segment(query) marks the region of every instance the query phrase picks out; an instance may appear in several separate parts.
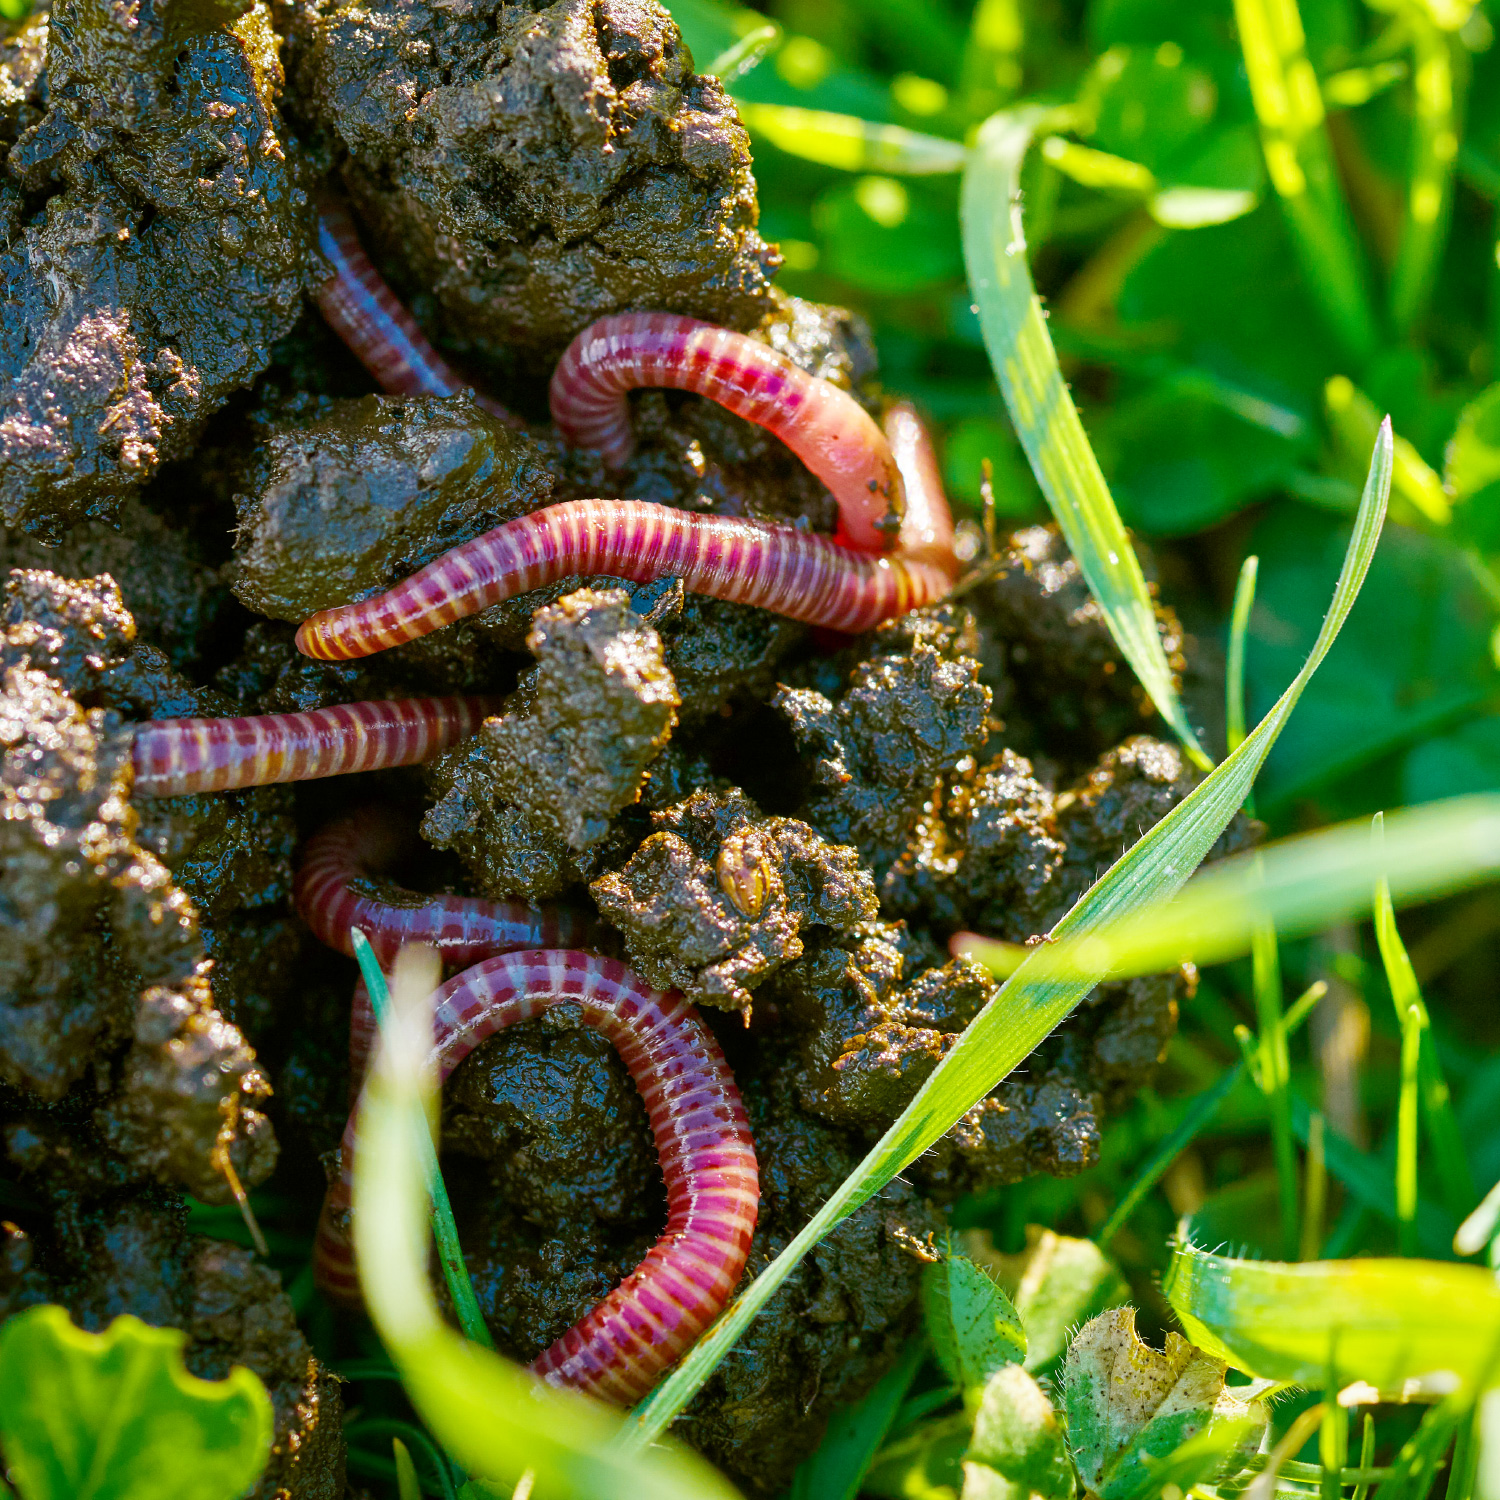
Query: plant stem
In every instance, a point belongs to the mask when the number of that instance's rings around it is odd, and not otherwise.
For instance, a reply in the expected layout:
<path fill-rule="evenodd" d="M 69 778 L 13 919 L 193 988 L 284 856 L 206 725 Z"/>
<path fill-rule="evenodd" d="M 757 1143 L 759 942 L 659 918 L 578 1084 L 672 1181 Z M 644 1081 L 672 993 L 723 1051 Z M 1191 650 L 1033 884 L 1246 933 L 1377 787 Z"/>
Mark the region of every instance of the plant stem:
<path fill-rule="evenodd" d="M 1327 1178 L 1324 1148 L 1324 1117 L 1321 1111 L 1314 1111 L 1310 1120 L 1304 1184 L 1304 1204 L 1300 1236 L 1299 1259 L 1306 1261 L 1319 1258 L 1323 1240 L 1326 1210 Z"/>
<path fill-rule="evenodd" d="M 423 1130 L 418 1146 L 432 1200 L 431 1217 L 434 1237 L 456 1316 L 465 1334 L 470 1340 L 487 1348 L 493 1348 L 493 1341 L 481 1312 L 461 1250 L 451 1204 L 441 1174 L 431 1134 Z M 351 934 L 353 947 L 368 991 L 378 1026 L 384 1035 L 390 1019 L 390 998 L 385 976 L 364 933 L 356 929 Z"/>
<path fill-rule="evenodd" d="M 1232 753 L 1244 739 L 1246 731 L 1245 674 L 1246 640 L 1255 597 L 1258 569 L 1258 556 L 1252 555 L 1245 558 L 1238 577 L 1232 610 L 1226 669 L 1226 739 L 1228 752 Z"/>

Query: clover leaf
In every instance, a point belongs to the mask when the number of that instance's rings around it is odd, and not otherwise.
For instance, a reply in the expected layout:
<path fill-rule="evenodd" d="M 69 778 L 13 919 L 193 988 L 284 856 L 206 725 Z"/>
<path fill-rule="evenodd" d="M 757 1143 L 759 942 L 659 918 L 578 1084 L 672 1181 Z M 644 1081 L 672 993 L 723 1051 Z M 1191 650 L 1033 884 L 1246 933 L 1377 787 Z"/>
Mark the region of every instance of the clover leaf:
<path fill-rule="evenodd" d="M 180 1356 L 187 1337 L 178 1330 L 154 1328 L 129 1315 L 119 1317 L 99 1336 L 77 1329 L 62 1306 L 41 1306 L 15 1316 L 0 1327 L 0 1441 L 8 1473 L 22 1500 L 189 1500 L 236 1500 L 247 1492 L 267 1464 L 273 1429 L 271 1401 L 257 1376 L 238 1366 L 222 1381 L 203 1381 L 186 1372 Z"/>

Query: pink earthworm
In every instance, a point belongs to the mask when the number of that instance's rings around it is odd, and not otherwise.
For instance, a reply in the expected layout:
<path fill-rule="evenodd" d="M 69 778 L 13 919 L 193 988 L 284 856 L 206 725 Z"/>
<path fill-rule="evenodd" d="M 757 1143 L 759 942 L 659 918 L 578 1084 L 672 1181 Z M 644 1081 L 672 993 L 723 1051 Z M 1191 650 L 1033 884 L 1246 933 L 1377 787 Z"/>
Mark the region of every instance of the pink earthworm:
<path fill-rule="evenodd" d="M 756 520 L 689 513 L 649 502 L 593 499 L 563 502 L 508 522 L 447 552 L 381 596 L 314 614 L 298 628 L 297 645 L 308 656 L 337 660 L 368 655 L 428 633 L 486 607 L 568 577 L 601 574 L 648 582 L 667 575 L 680 577 L 688 590 L 751 605 L 840 632 L 859 633 L 888 618 L 939 600 L 947 592 L 957 571 L 949 513 L 925 431 L 910 406 L 896 406 L 886 421 L 907 481 L 908 502 L 898 553 L 887 558 L 858 553 L 828 537 Z"/>
<path fill-rule="evenodd" d="M 743 1273 L 760 1203 L 758 1168 L 745 1110 L 716 1040 L 680 994 L 649 989 L 620 961 L 576 950 L 535 950 L 497 956 L 448 981 L 436 994 L 434 1064 L 444 1081 L 475 1046 L 499 1030 L 561 1004 L 577 1005 L 585 1022 L 608 1037 L 625 1063 L 646 1105 L 667 1189 L 669 1217 L 664 1232 L 634 1272 L 532 1363 L 531 1369 L 549 1381 L 625 1405 L 639 1400 L 721 1311 Z M 342 1301 L 358 1302 L 358 1283 L 348 1225 L 353 1154 L 358 1148 L 356 1113 L 345 1130 L 339 1175 L 326 1196 L 314 1251 L 317 1280 L 327 1293 Z"/>
<path fill-rule="evenodd" d="M 381 963 L 388 963 L 406 942 L 423 942 L 435 948 L 446 965 L 463 968 L 503 952 L 525 948 L 563 948 L 594 941 L 594 925 L 582 914 L 564 907 L 535 907 L 521 901 L 501 901 L 444 894 L 422 895 L 391 884 L 374 885 L 373 880 L 397 859 L 406 841 L 401 827 L 378 808 L 369 808 L 326 825 L 308 841 L 294 884 L 294 904 L 319 940 L 352 958 L 352 929 L 362 929 Z"/>
<path fill-rule="evenodd" d="M 351 214 L 341 203 L 327 197 L 319 204 L 319 250 L 336 272 L 318 288 L 317 301 L 326 320 L 387 393 L 448 397 L 473 388 L 436 350 L 369 259 L 361 243 Z M 475 399 L 487 411 L 509 425 L 519 427 L 521 421 L 500 404 L 475 391 Z"/>
<path fill-rule="evenodd" d="M 622 467 L 635 446 L 626 393 L 641 387 L 672 387 L 702 395 L 777 435 L 829 487 L 840 510 L 839 539 L 858 551 L 886 553 L 894 541 L 892 520 L 904 512 L 902 476 L 880 427 L 848 392 L 804 371 L 785 356 L 749 336 L 690 318 L 664 313 L 628 313 L 601 318 L 575 337 L 554 371 L 549 392 L 552 416 L 562 436 L 572 447 L 598 450 L 612 468 Z"/>
<path fill-rule="evenodd" d="M 413 764 L 430 757 L 474 733 L 486 717 L 501 711 L 503 697 L 474 696 L 406 699 L 356 703 L 305 712 L 244 717 L 164 719 L 137 725 L 133 743 L 134 790 L 137 795 L 165 797 L 200 792 L 215 792 Z"/>

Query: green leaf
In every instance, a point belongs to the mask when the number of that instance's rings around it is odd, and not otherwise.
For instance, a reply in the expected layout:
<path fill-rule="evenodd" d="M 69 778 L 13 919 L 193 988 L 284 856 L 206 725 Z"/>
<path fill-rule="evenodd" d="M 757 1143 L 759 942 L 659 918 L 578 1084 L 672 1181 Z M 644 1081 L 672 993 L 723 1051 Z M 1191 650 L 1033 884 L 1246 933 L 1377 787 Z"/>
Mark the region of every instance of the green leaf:
<path fill-rule="evenodd" d="M 864 1493 L 894 1500 L 953 1500 L 963 1483 L 963 1459 L 971 1440 L 971 1417 L 961 1410 L 922 1424 L 888 1444 L 879 1454 L 863 1482 Z"/>
<path fill-rule="evenodd" d="M 859 1401 L 835 1413 L 817 1450 L 798 1467 L 786 1500 L 853 1500 L 861 1488 L 861 1483 L 892 1424 L 921 1363 L 925 1351 L 919 1339 L 911 1341 L 899 1362 Z"/>
<path fill-rule="evenodd" d="M 1445 452 L 1444 487 L 1455 500 L 1465 500 L 1500 479 L 1500 382 L 1488 387 L 1463 408 L 1457 426 Z"/>
<path fill-rule="evenodd" d="M 1117 644 L 1157 707 L 1200 766 L 1209 765 L 1183 709 L 1158 631 L 1153 604 L 1137 559 L 1064 381 L 1027 265 L 1019 193 L 1020 166 L 1034 133 L 1057 115 L 1055 111 L 1031 106 L 993 116 L 981 129 L 964 176 L 961 211 L 965 259 L 987 349 L 1008 408 L 1039 483 Z"/>
<path fill-rule="evenodd" d="M 1500 1340 L 1500 1290 L 1492 1273 L 1477 1267 L 1417 1260 L 1367 1259 L 1290 1264 L 1245 1260 L 1214 1254 L 1178 1240 L 1162 1289 L 1195 1345 L 1257 1377 L 1319 1386 L 1360 1381 L 1384 1394 L 1445 1393 L 1454 1378 L 1468 1387 L 1487 1371 Z"/>
<path fill-rule="evenodd" d="M 1361 600 L 1318 682 L 1269 763 L 1257 793 L 1262 811 L 1271 813 L 1339 778 L 1472 715 L 1500 695 L 1500 680 L 1489 644 L 1497 612 L 1461 552 L 1444 537 L 1393 527 L 1375 562 Z M 1347 523 L 1289 505 L 1273 507 L 1249 544 L 1261 559 L 1258 605 L 1252 623 L 1247 668 L 1252 711 L 1268 702 L 1318 626 L 1324 572 L 1343 548 Z"/>
<path fill-rule="evenodd" d="M 1032 972 L 1052 945 L 1036 947 L 959 1038 L 904 1111 L 807 1224 L 738 1297 L 680 1365 L 635 1412 L 629 1444 L 637 1450 L 661 1433 L 727 1354 L 745 1328 L 812 1247 L 932 1145 L 1054 1030 L 1097 982 L 1098 971 L 1076 978 L 1055 978 Z M 1179 892 L 1243 802 L 1268 752 L 1335 637 L 1356 597 L 1378 539 L 1389 489 L 1390 441 L 1387 427 L 1376 449 L 1355 531 L 1324 627 L 1311 655 L 1274 709 L 1230 757 L 1096 881 L 1053 931 L 1063 941 L 1168 900 Z"/>
<path fill-rule="evenodd" d="M 906 175 L 952 174 L 962 170 L 966 154 L 962 143 L 834 112 L 744 101 L 739 106 L 741 117 L 753 134 L 789 154 L 841 170 Z"/>
<path fill-rule="evenodd" d="M 1267 1420 L 1263 1407 L 1247 1403 L 1225 1387 L 1226 1361 L 1202 1353 L 1177 1334 L 1169 1332 L 1164 1353 L 1145 1345 L 1134 1331 L 1135 1310 L 1126 1306 L 1098 1316 L 1079 1331 L 1069 1350 L 1062 1377 L 1070 1449 L 1084 1484 L 1102 1500 L 1141 1500 L 1161 1493 L 1163 1462 L 1175 1459 L 1171 1470 L 1179 1485 L 1191 1486 L 1229 1467 L 1242 1447 L 1252 1451 Z M 1184 1446 L 1220 1427 L 1220 1435 L 1183 1451 Z"/>
<path fill-rule="evenodd" d="M 922 1286 L 922 1304 L 926 1327 L 938 1363 L 951 1380 L 964 1389 L 981 1387 L 1000 1367 L 1025 1360 L 1028 1338 L 1010 1298 L 984 1270 L 963 1255 L 950 1255 L 925 1269 Z"/>
<path fill-rule="evenodd" d="M 618 1440 L 626 1418 L 581 1394 L 552 1387 L 519 1366 L 444 1326 L 429 1283 L 429 1206 L 420 1142 L 426 1136 L 429 1105 L 436 1090 L 427 1069 L 432 1029 L 431 996 L 437 974 L 431 950 L 405 950 L 398 957 L 392 980 L 391 1011 L 379 1052 L 361 1098 L 354 1169 L 352 1226 L 364 1300 L 416 1412 L 483 1494 L 487 1484 L 514 1487 L 527 1470 L 533 1471 L 536 1492 L 555 1500 L 639 1500 L 733 1500 L 735 1489 L 702 1459 L 670 1441 L 640 1455 L 624 1452 Z"/>
<path fill-rule="evenodd" d="M 154 1328 L 129 1315 L 117 1317 L 101 1335 L 78 1330 L 63 1307 L 40 1306 L 10 1318 L 0 1330 L 0 1437 L 10 1474 L 23 1500 L 207 1500 L 236 1500 L 248 1490 L 267 1463 L 273 1431 L 273 1409 L 260 1379 L 238 1366 L 222 1381 L 203 1381 L 187 1373 L 180 1358 L 187 1336 L 178 1330 Z"/>
<path fill-rule="evenodd" d="M 1045 1229 L 1031 1250 L 1015 1296 L 1016 1308 L 1029 1343 L 1024 1368 L 1037 1374 L 1049 1373 L 1065 1354 L 1071 1332 L 1097 1314 L 1126 1300 L 1128 1289 L 1121 1272 L 1093 1241 L 1063 1236 Z"/>
<path fill-rule="evenodd" d="M 965 1469 L 981 1465 L 1007 1480 L 1018 1496 L 1037 1496 L 1042 1500 L 1066 1500 L 1075 1493 L 1076 1485 L 1064 1438 L 1051 1402 L 1031 1375 L 1015 1364 L 999 1368 L 986 1384 L 975 1416 L 972 1440 L 965 1458 Z M 970 1476 L 966 1473 L 964 1497 L 971 1495 Z"/>

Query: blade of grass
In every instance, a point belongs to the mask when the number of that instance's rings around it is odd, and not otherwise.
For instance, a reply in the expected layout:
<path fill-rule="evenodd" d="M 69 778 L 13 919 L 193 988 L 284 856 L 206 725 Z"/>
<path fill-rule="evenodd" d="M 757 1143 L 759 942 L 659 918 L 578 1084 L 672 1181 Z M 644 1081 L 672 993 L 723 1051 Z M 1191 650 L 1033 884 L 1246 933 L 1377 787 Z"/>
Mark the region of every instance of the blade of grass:
<path fill-rule="evenodd" d="M 1006 1076 L 1071 1012 L 1098 980 L 1098 973 L 1056 978 L 1031 973 L 1050 945 L 1039 945 L 980 1012 L 900 1116 L 801 1231 L 710 1328 L 684 1361 L 636 1411 L 628 1442 L 639 1449 L 659 1435 L 702 1385 L 751 1321 L 810 1249 L 927 1149 Z M 1172 898 L 1181 888 L 1240 807 L 1275 740 L 1348 615 L 1370 565 L 1389 493 L 1390 443 L 1388 428 L 1375 450 L 1362 504 L 1328 615 L 1306 663 L 1274 707 L 1239 748 L 1096 882 L 1055 927 L 1053 937 L 1065 940 Z"/>
<path fill-rule="evenodd" d="M 1430 1020 L 1413 967 L 1398 930 L 1388 882 L 1383 875 L 1375 887 L 1374 929 L 1397 1016 L 1405 1029 L 1406 1016 L 1415 1011 L 1420 1043 L 1417 1065 L 1417 1079 L 1422 1111 L 1442 1200 L 1455 1217 L 1464 1215 L 1474 1200 L 1476 1189 L 1444 1072 L 1432 1037 Z M 1377 813 L 1374 824 L 1378 868 L 1384 868 L 1384 818 Z"/>
<path fill-rule="evenodd" d="M 441 1173 L 430 1130 L 424 1127 L 418 1145 L 431 1203 L 432 1226 L 442 1268 L 456 1314 L 467 1338 L 487 1348 L 493 1348 L 493 1340 L 483 1317 L 461 1249 L 451 1205 Z M 375 954 L 364 933 L 356 928 L 350 938 L 367 989 L 378 1027 L 383 1034 L 389 1024 L 391 1001 L 386 979 Z M 433 989 L 441 975 L 433 971 Z"/>
<path fill-rule="evenodd" d="M 1366 1412 L 1362 1426 L 1361 1452 L 1359 1467 L 1361 1471 L 1368 1471 L 1373 1467 L 1376 1437 L 1373 1418 Z M 1370 1486 L 1369 1481 L 1361 1481 L 1357 1486 L 1350 1500 L 1367 1500 Z"/>
<path fill-rule="evenodd" d="M 1232 753 L 1244 740 L 1246 729 L 1245 684 L 1246 645 L 1250 619 L 1253 609 L 1258 573 L 1258 556 L 1245 557 L 1237 580 L 1232 609 L 1226 667 L 1226 739 L 1228 751 Z"/>
<path fill-rule="evenodd" d="M 781 40 L 783 35 L 781 28 L 773 22 L 753 29 L 713 59 L 702 71 L 706 74 L 716 76 L 726 88 L 733 82 L 756 67 Z"/>
<path fill-rule="evenodd" d="M 1127 922 L 1104 923 L 1081 935 L 1070 933 L 1041 948 L 1021 949 L 972 934 L 955 934 L 953 951 L 971 955 L 998 975 L 1018 971 L 1021 964 L 1034 976 L 1106 973 L 1117 978 L 1167 971 L 1188 960 L 1205 967 L 1247 953 L 1256 927 L 1272 922 L 1283 939 L 1310 935 L 1369 911 L 1370 854 L 1368 824 L 1362 819 L 1329 829 L 1279 840 L 1254 854 L 1230 857 L 1201 873 L 1177 898 Z M 1500 793 L 1481 793 L 1427 804 L 1391 815 L 1385 829 L 1392 899 L 1399 902 L 1445 895 L 1500 872 Z"/>
<path fill-rule="evenodd" d="M 737 1492 L 702 1459 L 673 1443 L 636 1456 L 621 1452 L 616 1442 L 623 1420 L 619 1414 L 574 1392 L 558 1389 L 444 1325 L 428 1282 L 429 1211 L 421 1149 L 436 1085 L 427 1068 L 432 1036 L 431 987 L 407 979 L 398 958 L 390 1016 L 361 1099 L 353 1177 L 353 1233 L 364 1301 L 418 1415 L 466 1473 L 511 1487 L 529 1470 L 535 1470 L 537 1492 L 557 1500 L 733 1500 Z"/>
<path fill-rule="evenodd" d="M 1337 1403 L 1337 1390 L 1329 1387 L 1325 1392 L 1319 1438 L 1320 1476 L 1320 1500 L 1341 1500 L 1342 1485 L 1341 1476 L 1347 1465 L 1348 1431 L 1348 1412 Z"/>
<path fill-rule="evenodd" d="M 1384 1393 L 1397 1393 L 1421 1377 L 1452 1373 L 1472 1391 L 1491 1374 L 1491 1349 L 1500 1332 L 1500 1289 L 1491 1273 L 1480 1268 L 1439 1262 L 1373 1258 L 1293 1264 L 1246 1260 L 1207 1252 L 1179 1238 L 1163 1283 L 1164 1293 L 1194 1344 L 1256 1377 L 1320 1386 L 1332 1375 L 1336 1386 L 1361 1381 Z"/>
<path fill-rule="evenodd" d="M 737 101 L 740 116 L 752 133 L 790 155 L 846 171 L 907 175 L 953 174 L 962 170 L 967 154 L 962 143 L 896 126 L 871 122 L 853 116 L 788 106 Z"/>
<path fill-rule="evenodd" d="M 1296 0 L 1235 0 L 1234 11 L 1270 179 L 1278 196 L 1307 291 L 1320 308 L 1329 327 L 1349 355 L 1362 363 L 1375 352 L 1378 338 L 1359 247 L 1334 168 L 1318 81 L 1306 53 L 1305 38 Z"/>
<path fill-rule="evenodd" d="M 1299 1261 L 1318 1260 L 1324 1236 L 1327 1193 L 1327 1176 L 1325 1150 L 1325 1117 L 1321 1111 L 1315 1111 L 1310 1115 L 1304 1178 L 1304 1198 L 1298 1256 Z"/>
<path fill-rule="evenodd" d="M 406 1447 L 399 1438 L 392 1438 L 392 1445 L 399 1500 L 422 1500 L 422 1491 L 414 1464 Z"/>
<path fill-rule="evenodd" d="M 1283 1016 L 1283 993 L 1275 925 L 1261 923 L 1251 937 L 1252 988 L 1259 1032 L 1258 1044 L 1260 1080 L 1269 1108 L 1274 1159 L 1277 1173 L 1282 1254 L 1289 1259 L 1295 1255 L 1298 1242 L 1299 1189 L 1297 1156 L 1293 1135 L 1289 1094 L 1290 1058 Z"/>
<path fill-rule="evenodd" d="M 1497 1182 L 1477 1207 L 1465 1218 L 1455 1236 L 1454 1243 L 1455 1254 L 1470 1255 L 1480 1253 L 1495 1235 L 1500 1225 L 1500 1182 Z"/>
<path fill-rule="evenodd" d="M 1397 1126 L 1397 1143 L 1394 1178 L 1398 1247 L 1402 1255 L 1411 1256 L 1416 1254 L 1416 1218 L 1418 1195 L 1418 1065 L 1422 1035 L 1421 1015 L 1416 1006 L 1409 1006 L 1401 1020 L 1401 1044 Z"/>
<path fill-rule="evenodd" d="M 987 350 L 1009 412 L 1037 480 L 1116 642 L 1155 705 L 1201 769 L 1211 765 L 1187 719 L 1157 628 L 1152 599 L 1136 556 L 1065 383 L 1028 268 L 1019 189 L 1021 165 L 1034 134 L 1046 125 L 1065 123 L 1058 110 L 1029 106 L 992 116 L 981 129 L 965 170 L 960 203 L 965 260 Z"/>
<path fill-rule="evenodd" d="M 1390 314 L 1397 334 L 1407 335 L 1424 314 L 1450 219 L 1452 178 L 1458 143 L 1452 40 L 1437 26 L 1425 5 L 1411 2 L 1403 7 L 1403 18 L 1413 41 L 1411 164 L 1404 220 L 1389 287 Z"/>
<path fill-rule="evenodd" d="M 1207 1125 L 1223 1102 L 1249 1071 L 1248 1063 L 1243 1059 L 1232 1068 L 1224 1070 L 1216 1082 L 1193 1099 L 1181 1122 L 1161 1143 L 1133 1180 L 1094 1239 L 1101 1249 L 1105 1249 L 1150 1191 L 1165 1174 L 1173 1162 Z M 1288 1036 L 1295 1032 L 1327 990 L 1326 983 L 1318 980 L 1287 1012 L 1285 1025 Z"/>

